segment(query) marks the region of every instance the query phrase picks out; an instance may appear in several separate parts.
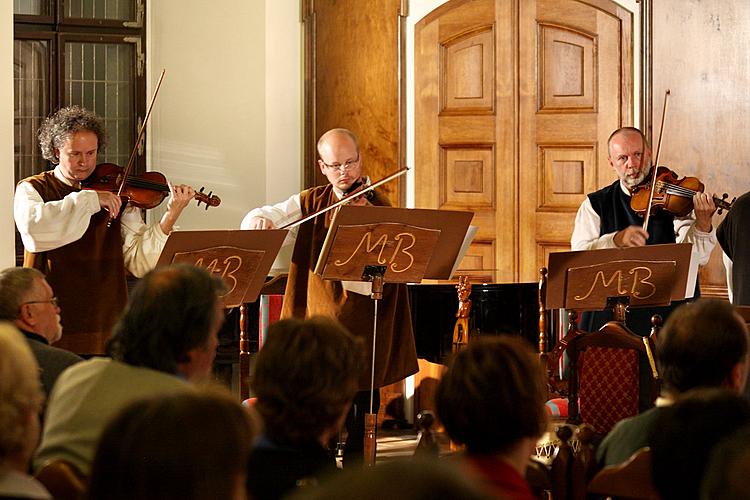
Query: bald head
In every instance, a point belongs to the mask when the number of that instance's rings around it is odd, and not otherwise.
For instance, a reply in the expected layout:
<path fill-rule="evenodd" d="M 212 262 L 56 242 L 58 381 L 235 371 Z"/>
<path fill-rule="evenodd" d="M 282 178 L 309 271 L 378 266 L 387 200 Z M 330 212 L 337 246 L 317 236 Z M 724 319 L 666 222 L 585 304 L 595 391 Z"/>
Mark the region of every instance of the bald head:
<path fill-rule="evenodd" d="M 351 131 L 341 128 L 336 128 L 326 132 L 320 137 L 317 147 L 319 158 L 318 162 L 321 172 L 335 188 L 343 192 L 347 191 L 361 176 L 361 162 L 358 142 L 356 137 Z"/>

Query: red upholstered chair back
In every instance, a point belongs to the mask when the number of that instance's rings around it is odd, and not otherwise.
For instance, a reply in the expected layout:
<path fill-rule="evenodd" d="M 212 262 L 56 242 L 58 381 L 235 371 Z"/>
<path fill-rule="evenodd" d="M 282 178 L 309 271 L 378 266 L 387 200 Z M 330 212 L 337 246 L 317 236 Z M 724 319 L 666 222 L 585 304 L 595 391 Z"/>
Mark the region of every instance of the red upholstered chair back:
<path fill-rule="evenodd" d="M 658 385 L 654 378 L 648 361 L 649 353 L 643 338 L 631 332 L 621 323 L 613 321 L 606 324 L 596 332 L 583 333 L 575 337 L 569 344 L 567 350 L 570 360 L 569 387 L 569 410 L 568 421 L 572 423 L 586 423 L 591 424 L 597 434 L 604 435 L 621 419 L 638 414 L 639 410 L 651 406 L 656 398 Z M 642 388 L 640 380 L 651 380 Z M 642 375 L 640 370 L 646 370 L 649 372 Z M 653 345 L 649 343 L 650 351 L 653 351 Z"/>
<path fill-rule="evenodd" d="M 604 347 L 592 347 L 580 353 L 578 361 L 578 390 L 580 419 L 593 427 L 598 434 L 605 434 L 622 418 L 638 414 L 639 406 L 639 359 L 638 352 L 633 350 Z"/>

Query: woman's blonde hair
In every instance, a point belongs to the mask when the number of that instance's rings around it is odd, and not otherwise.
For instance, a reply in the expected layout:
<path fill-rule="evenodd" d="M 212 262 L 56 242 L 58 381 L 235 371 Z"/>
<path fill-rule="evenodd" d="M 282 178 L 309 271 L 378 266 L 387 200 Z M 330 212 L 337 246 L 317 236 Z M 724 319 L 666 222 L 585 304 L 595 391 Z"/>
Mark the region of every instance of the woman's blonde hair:
<path fill-rule="evenodd" d="M 7 322 L 0 322 L 0 461 L 13 454 L 23 450 L 27 445 L 27 417 L 29 411 L 39 413 L 44 398 L 39 373 L 39 368 L 35 358 L 26 341 L 14 325 Z"/>

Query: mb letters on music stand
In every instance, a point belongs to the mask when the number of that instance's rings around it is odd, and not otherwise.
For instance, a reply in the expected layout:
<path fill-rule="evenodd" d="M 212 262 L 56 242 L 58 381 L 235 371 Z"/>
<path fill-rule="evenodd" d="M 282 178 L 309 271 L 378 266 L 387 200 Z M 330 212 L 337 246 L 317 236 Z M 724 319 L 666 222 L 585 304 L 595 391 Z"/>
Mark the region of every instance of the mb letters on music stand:
<path fill-rule="evenodd" d="M 373 283 L 371 296 L 374 300 L 373 335 L 370 398 L 370 412 L 365 415 L 365 465 L 374 465 L 376 453 L 376 416 L 373 412 L 374 374 L 376 347 L 378 300 L 382 299 L 383 283 L 419 283 L 423 279 L 450 279 L 461 250 L 466 247 L 465 241 L 470 222 L 473 216 L 472 212 L 419 209 L 408 209 L 373 206 L 342 206 L 334 217 L 314 271 L 325 279 L 345 281 L 364 281 Z"/>
<path fill-rule="evenodd" d="M 687 243 L 611 249 L 551 253 L 549 257 L 549 278 L 547 290 L 547 309 L 592 310 L 602 310 L 608 307 L 608 301 L 624 302 L 631 307 L 668 305 L 672 302 L 692 295 L 695 285 L 695 279 L 689 279 L 691 268 L 694 264 L 691 260 L 692 245 Z"/>
<path fill-rule="evenodd" d="M 176 231 L 170 234 L 156 266 L 178 263 L 186 263 L 205 268 L 213 273 L 219 274 L 226 281 L 228 292 L 221 297 L 225 308 L 236 307 L 256 300 L 288 231 L 287 230 L 221 230 L 199 231 Z"/>

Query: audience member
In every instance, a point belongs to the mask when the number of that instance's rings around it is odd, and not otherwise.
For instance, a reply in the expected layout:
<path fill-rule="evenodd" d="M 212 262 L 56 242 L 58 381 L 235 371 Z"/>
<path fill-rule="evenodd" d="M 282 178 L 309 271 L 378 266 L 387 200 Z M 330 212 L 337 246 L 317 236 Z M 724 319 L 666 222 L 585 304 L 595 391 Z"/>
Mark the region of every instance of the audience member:
<path fill-rule="evenodd" d="M 321 478 L 335 472 L 337 468 L 335 458 L 327 448 L 330 441 L 337 436 L 343 424 L 357 389 L 358 369 L 362 361 L 362 342 L 333 320 L 322 317 L 314 317 L 308 320 L 288 319 L 274 323 L 269 329 L 267 339 L 258 355 L 252 386 L 257 398 L 255 408 L 264 422 L 265 430 L 251 451 L 248 467 L 248 490 L 253 499 L 260 500 L 280 498 L 297 486 L 317 484 Z"/>
<path fill-rule="evenodd" d="M 117 323 L 107 348 L 111 358 L 94 358 L 74 365 L 61 374 L 48 403 L 42 442 L 33 464 L 37 470 L 53 459 L 63 459 L 74 465 L 84 476 L 88 475 L 97 442 L 107 421 L 128 403 L 141 397 L 186 390 L 185 382 L 199 382 L 209 378 L 218 342 L 217 333 L 223 321 L 223 312 L 219 296 L 225 289 L 221 279 L 200 268 L 186 265 L 176 265 L 151 271 L 137 283 L 123 315 Z"/>
<path fill-rule="evenodd" d="M 50 493 L 27 473 L 32 455 L 38 443 L 40 426 L 39 415 L 43 400 L 42 390 L 37 374 L 38 366 L 30 349 L 20 334 L 10 323 L 2 322 L 0 326 L 0 498 L 51 499 Z"/>
<path fill-rule="evenodd" d="M 83 359 L 71 352 L 51 346 L 61 338 L 63 329 L 60 323 L 60 309 L 52 289 L 41 272 L 33 268 L 12 267 L 0 271 L 0 320 L 13 322 L 25 336 L 41 370 L 41 381 L 46 394 L 50 393 L 53 385 L 62 371 Z"/>
<path fill-rule="evenodd" d="M 724 438 L 713 450 L 702 482 L 701 495 L 701 500 L 750 500 L 750 488 L 748 488 L 748 477 L 750 477 L 750 423 L 736 432 Z"/>
<path fill-rule="evenodd" d="M 451 439 L 466 446 L 465 461 L 469 472 L 476 477 L 494 494 L 502 498 L 535 499 L 524 476 L 530 456 L 534 451 L 537 439 L 545 432 L 547 419 L 545 408 L 546 390 L 538 360 L 524 339 L 510 336 L 502 336 L 488 340 L 480 340 L 459 351 L 452 360 L 438 385 L 436 403 L 438 415 Z"/>
<path fill-rule="evenodd" d="M 748 365 L 748 331 L 745 323 L 729 303 L 717 300 L 700 299 L 695 302 L 682 305 L 673 312 L 658 335 L 655 355 L 662 384 L 662 394 L 655 407 L 638 415 L 619 422 L 603 440 L 597 450 L 597 461 L 601 467 L 625 462 L 636 450 L 649 445 L 648 437 L 656 419 L 663 409 L 689 390 L 701 387 L 724 387 L 741 394 L 746 384 Z"/>
<path fill-rule="evenodd" d="M 224 391 L 212 390 L 196 391 L 142 399 L 129 405 L 112 419 L 103 431 L 92 467 L 88 499 L 93 500 L 203 500 L 244 498 L 246 465 L 252 437 L 248 413 Z"/>
<path fill-rule="evenodd" d="M 743 397 L 726 389 L 697 389 L 685 395 L 658 415 L 651 432 L 652 468 L 653 483 L 662 500 L 698 500 L 701 484 L 708 459 L 714 446 L 723 439 L 750 422 L 750 403 Z"/>
<path fill-rule="evenodd" d="M 486 500 L 493 498 L 483 491 L 460 471 L 440 459 L 402 459 L 368 468 L 350 468 L 318 488 L 312 489 L 300 489 L 291 496 L 290 500 L 375 500 L 388 499 L 411 500 L 431 500 L 435 499 L 454 500 Z"/>

